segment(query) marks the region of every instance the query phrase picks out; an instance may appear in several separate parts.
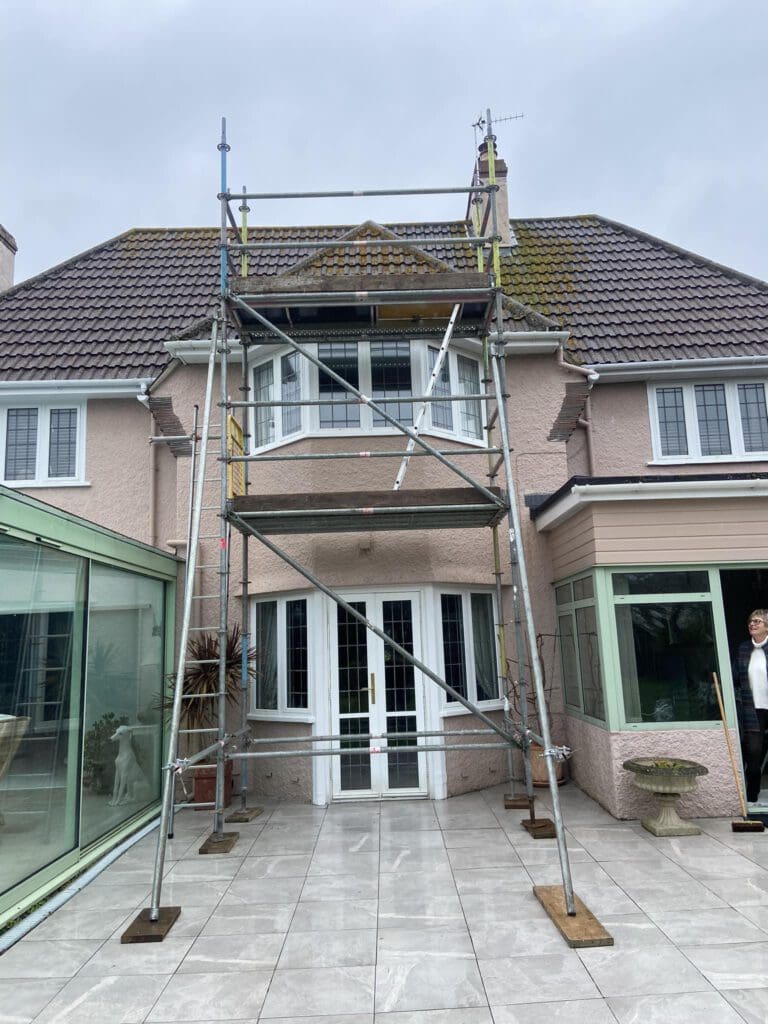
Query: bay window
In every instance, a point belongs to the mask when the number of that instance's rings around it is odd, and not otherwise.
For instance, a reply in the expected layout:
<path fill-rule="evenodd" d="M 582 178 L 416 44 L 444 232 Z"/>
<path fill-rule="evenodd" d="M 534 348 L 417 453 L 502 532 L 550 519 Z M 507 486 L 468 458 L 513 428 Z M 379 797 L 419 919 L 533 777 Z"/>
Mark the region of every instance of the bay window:
<path fill-rule="evenodd" d="M 565 704 L 598 721 L 605 721 L 605 705 L 601 677 L 600 652 L 593 578 L 588 576 L 556 587 L 555 595 L 556 600 L 561 669 Z"/>

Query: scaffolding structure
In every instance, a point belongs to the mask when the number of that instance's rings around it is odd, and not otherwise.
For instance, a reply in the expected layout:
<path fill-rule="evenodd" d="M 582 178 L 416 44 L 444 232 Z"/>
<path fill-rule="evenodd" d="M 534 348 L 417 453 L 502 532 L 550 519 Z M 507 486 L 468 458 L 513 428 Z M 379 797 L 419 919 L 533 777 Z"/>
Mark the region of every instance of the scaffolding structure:
<path fill-rule="evenodd" d="M 506 355 L 493 127 L 489 110 L 486 119 L 487 184 L 478 175 L 468 187 L 287 193 L 233 193 L 228 188 L 226 124 L 222 119 L 220 151 L 220 294 L 209 347 L 204 405 L 199 430 L 195 420 L 184 603 L 151 903 L 130 926 L 122 941 L 158 941 L 166 935 L 181 908 L 160 905 L 166 844 L 172 834 L 176 778 L 215 754 L 217 767 L 212 833 L 199 852 L 225 852 L 237 841 L 237 832 L 225 831 L 225 762 L 241 762 L 240 807 L 226 821 L 247 821 L 256 813 L 247 809 L 248 763 L 267 758 L 368 756 L 497 749 L 511 750 L 522 749 L 529 832 L 536 834 L 530 746 L 543 747 L 562 879 L 562 915 L 575 919 L 584 905 L 574 896 L 558 790 L 556 764 L 567 752 L 553 745 L 531 603 L 512 464 L 507 412 Z M 249 683 L 249 543 L 252 539 L 281 560 L 384 643 L 389 650 L 474 715 L 484 728 L 319 735 L 253 739 L 246 723 Z M 501 724 L 278 544 L 276 535 L 485 528 L 492 530 L 499 673 L 506 693 L 508 656 L 502 582 L 503 538 L 506 534 L 520 721 L 513 722 L 508 704 Z M 248 232 L 248 203 L 267 200 L 439 195 L 466 194 L 474 217 L 465 237 L 451 236 L 450 245 L 468 245 L 474 254 L 476 271 L 322 276 L 249 277 L 249 255 L 274 249 L 370 251 L 446 242 L 445 236 L 336 237 L 314 240 L 252 241 Z M 401 450 L 366 452 L 253 452 L 247 442 L 250 411 L 286 407 L 364 405 L 408 442 Z M 330 335 L 352 341 L 384 336 L 408 339 L 440 336 L 440 346 L 425 394 L 375 400 L 322 360 L 308 341 Z M 218 685 L 216 737 L 195 755 L 180 757 L 185 676 L 195 600 L 218 604 Z M 360 494 L 337 490 L 309 495 L 254 493 L 250 471 L 261 463 L 324 459 L 328 464 L 360 457 L 396 460 L 397 469 L 392 489 Z M 285 345 L 345 393 L 344 397 L 289 399 L 251 400 L 249 350 L 255 345 Z M 432 402 L 478 402 L 485 415 L 485 443 L 470 449 L 439 449 L 422 436 L 423 416 Z M 241 534 L 241 618 L 242 650 L 240 729 L 227 732 L 226 648 L 230 617 L 231 531 Z M 218 435 L 219 536 L 218 593 L 194 594 L 208 460 Z M 482 341 L 484 380 L 477 394 L 434 393 L 453 334 Z M 454 488 L 401 489 L 412 458 L 431 458 L 458 479 Z M 227 391 L 234 344 L 239 346 L 242 399 L 233 401 Z M 462 467 L 461 455 L 487 455 L 488 486 Z M 529 728 L 526 659 L 530 666 L 541 734 Z M 431 308 L 446 311 L 424 328 L 397 311 Z M 406 404 L 414 410 L 410 426 L 392 413 Z M 221 418 L 218 427 L 212 422 L 216 405 Z M 218 371 L 219 402 L 213 396 Z M 240 222 L 232 209 L 239 201 Z"/>

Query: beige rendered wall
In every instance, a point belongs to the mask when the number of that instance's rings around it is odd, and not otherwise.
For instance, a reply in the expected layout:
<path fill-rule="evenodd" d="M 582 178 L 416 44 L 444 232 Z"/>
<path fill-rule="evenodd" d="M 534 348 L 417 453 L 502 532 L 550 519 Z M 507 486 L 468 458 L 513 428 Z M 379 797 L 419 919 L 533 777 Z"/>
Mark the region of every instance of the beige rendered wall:
<path fill-rule="evenodd" d="M 633 775 L 622 768 L 623 762 L 634 757 L 672 757 L 693 760 L 708 768 L 709 774 L 699 778 L 696 790 L 680 799 L 678 808 L 682 817 L 703 817 L 728 816 L 739 812 L 739 800 L 733 778 L 724 735 L 720 726 L 709 728 L 631 731 L 612 733 L 569 715 L 567 721 L 568 743 L 573 752 L 570 761 L 571 774 L 578 785 L 617 818 L 635 819 L 647 816 L 653 811 L 653 798 L 635 787 L 632 781 Z M 737 733 L 732 729 L 731 736 L 735 751 L 739 749 Z"/>
<path fill-rule="evenodd" d="M 148 440 L 152 431 L 150 414 L 136 399 L 93 399 L 87 402 L 85 472 L 87 486 L 26 488 L 25 492 L 45 502 L 143 542 L 152 543 L 150 496 L 150 446 Z M 164 488 L 158 496 L 158 505 L 167 501 L 175 486 L 173 459 L 168 452 L 161 451 L 157 453 L 158 478 Z"/>
<path fill-rule="evenodd" d="M 312 780 L 313 758 L 309 757 L 283 758 L 248 760 L 248 791 L 256 798 L 282 799 L 306 803 L 312 801 Z M 283 722 L 273 722 L 250 720 L 251 734 L 254 738 L 288 738 L 285 743 L 270 745 L 269 750 L 296 749 L 296 745 L 290 742 L 290 738 L 311 735 L 311 726 L 305 723 Z"/>
<path fill-rule="evenodd" d="M 508 779 L 507 754 L 505 750 L 495 748 L 484 753 L 480 751 L 462 750 L 446 754 L 447 794 L 453 796 L 495 785 Z M 485 727 L 470 713 L 463 715 L 454 715 L 443 718 L 443 726 L 446 731 L 481 728 Z M 490 711 L 489 716 L 500 725 L 503 723 L 503 713 Z M 469 743 L 487 742 L 484 737 L 465 737 L 464 742 Z M 462 742 L 457 736 L 456 742 Z"/>
<path fill-rule="evenodd" d="M 648 392 L 645 382 L 614 384 L 602 384 L 598 382 L 592 390 L 590 400 L 591 410 L 593 455 L 596 476 L 649 475 L 687 475 L 711 472 L 719 473 L 765 471 L 765 462 L 661 464 L 652 464 L 653 456 L 649 417 Z M 584 431 L 577 430 L 569 443 L 569 475 L 585 472 L 582 450 Z"/>

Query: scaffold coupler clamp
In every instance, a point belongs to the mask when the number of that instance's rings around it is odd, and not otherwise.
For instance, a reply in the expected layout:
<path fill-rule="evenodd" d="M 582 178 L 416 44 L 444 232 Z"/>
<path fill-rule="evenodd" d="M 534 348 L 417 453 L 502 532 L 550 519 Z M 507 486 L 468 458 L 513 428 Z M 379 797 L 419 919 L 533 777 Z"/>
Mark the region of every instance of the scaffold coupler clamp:
<path fill-rule="evenodd" d="M 567 746 L 553 746 L 543 751 L 541 756 L 551 758 L 556 761 L 565 761 L 571 756 L 572 750 Z"/>

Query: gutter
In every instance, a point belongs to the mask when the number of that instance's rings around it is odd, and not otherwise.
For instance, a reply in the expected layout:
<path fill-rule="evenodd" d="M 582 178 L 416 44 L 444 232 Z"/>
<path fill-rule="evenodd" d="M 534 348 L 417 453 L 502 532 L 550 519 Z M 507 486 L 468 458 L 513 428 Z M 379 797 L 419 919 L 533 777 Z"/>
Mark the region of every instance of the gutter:
<path fill-rule="evenodd" d="M 757 370 L 768 370 L 768 355 L 700 358 L 673 360 L 660 360 L 625 363 L 593 364 L 589 367 L 589 371 L 597 373 L 604 383 L 617 383 L 638 380 L 647 380 L 656 377 L 687 379 L 691 377 L 727 371 L 739 371 L 748 374 Z M 578 369 L 571 365 L 570 369 Z"/>
<path fill-rule="evenodd" d="M 7 394 L 17 397 L 36 397 L 47 398 L 59 396 L 77 398 L 110 398 L 135 397 L 146 390 L 152 382 L 153 377 L 141 378 L 68 380 L 0 380 L 0 397 Z"/>

